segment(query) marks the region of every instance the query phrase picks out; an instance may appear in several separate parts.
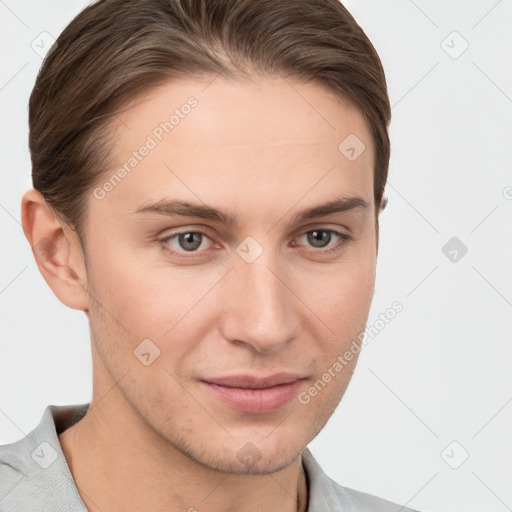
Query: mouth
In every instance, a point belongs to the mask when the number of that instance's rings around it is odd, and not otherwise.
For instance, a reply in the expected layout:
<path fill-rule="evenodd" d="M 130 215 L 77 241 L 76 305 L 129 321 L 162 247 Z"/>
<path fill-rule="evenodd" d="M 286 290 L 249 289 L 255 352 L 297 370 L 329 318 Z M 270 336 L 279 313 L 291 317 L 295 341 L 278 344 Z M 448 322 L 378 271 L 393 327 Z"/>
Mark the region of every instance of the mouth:
<path fill-rule="evenodd" d="M 280 373 L 262 377 L 247 375 L 239 375 L 201 380 L 200 382 L 213 397 L 231 407 L 247 413 L 256 414 L 261 414 L 274 411 L 286 405 L 296 397 L 300 388 L 306 379 L 297 374 L 285 373 Z"/>

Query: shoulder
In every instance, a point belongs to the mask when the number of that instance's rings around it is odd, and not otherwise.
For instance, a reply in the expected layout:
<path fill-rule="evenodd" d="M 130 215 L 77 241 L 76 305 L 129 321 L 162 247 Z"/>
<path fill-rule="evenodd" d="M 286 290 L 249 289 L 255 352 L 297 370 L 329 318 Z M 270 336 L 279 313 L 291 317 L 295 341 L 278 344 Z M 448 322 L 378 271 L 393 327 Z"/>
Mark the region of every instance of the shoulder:
<path fill-rule="evenodd" d="M 59 406 L 48 406 L 45 410 L 41 420 L 37 427 L 24 437 L 13 443 L 0 445 L 0 511 L 5 512 L 27 510 L 78 511 L 82 512 L 86 510 L 81 504 L 81 500 L 73 480 L 59 442 L 55 426 L 53 414 L 69 409 Z"/>
<path fill-rule="evenodd" d="M 336 512 L 340 511 L 353 512 L 419 512 L 399 504 L 359 491 L 342 486 L 327 476 L 307 447 L 302 454 L 303 465 L 307 474 L 309 491 L 309 503 L 308 512 Z"/>

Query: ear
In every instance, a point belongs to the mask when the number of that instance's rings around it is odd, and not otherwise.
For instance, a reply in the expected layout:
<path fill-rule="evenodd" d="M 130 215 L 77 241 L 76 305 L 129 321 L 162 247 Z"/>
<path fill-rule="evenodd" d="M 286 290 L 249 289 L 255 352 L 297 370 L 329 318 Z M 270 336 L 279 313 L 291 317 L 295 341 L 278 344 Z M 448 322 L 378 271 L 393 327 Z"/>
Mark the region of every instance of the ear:
<path fill-rule="evenodd" d="M 376 232 L 376 254 L 378 257 L 379 243 L 379 218 L 381 213 L 386 207 L 388 203 L 388 201 L 387 197 L 383 197 L 381 201 L 381 203 L 376 214 L 375 230 Z"/>
<path fill-rule="evenodd" d="M 78 236 L 74 230 L 56 216 L 49 207 L 42 195 L 36 189 L 30 189 L 23 195 L 21 203 L 21 217 L 24 233 L 32 249 L 39 270 L 47 283 L 60 301 L 70 308 L 87 311 L 89 307 L 89 296 L 87 292 L 87 274 L 82 247 Z"/>

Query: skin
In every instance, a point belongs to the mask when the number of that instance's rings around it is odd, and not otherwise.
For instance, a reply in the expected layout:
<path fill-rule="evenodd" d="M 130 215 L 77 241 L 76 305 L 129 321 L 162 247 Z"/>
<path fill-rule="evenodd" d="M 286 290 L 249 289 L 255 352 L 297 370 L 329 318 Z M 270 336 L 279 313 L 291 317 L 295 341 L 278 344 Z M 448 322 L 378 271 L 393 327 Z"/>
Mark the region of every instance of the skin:
<path fill-rule="evenodd" d="M 90 323 L 93 366 L 93 394 L 89 411 L 82 420 L 58 436 L 83 501 L 90 511 L 226 511 L 307 510 L 307 487 L 300 454 L 326 423 L 344 394 L 357 360 L 357 355 L 306 405 L 295 398 L 273 412 L 257 414 L 242 412 L 222 402 L 201 383 L 201 379 L 241 374 L 265 376 L 283 371 L 294 372 L 304 378 L 296 392 L 306 392 L 350 346 L 365 326 L 374 290 L 377 247 L 373 193 L 373 146 L 370 133 L 360 112 L 347 101 L 318 84 L 287 81 L 277 76 L 259 76 L 243 82 L 223 78 L 169 82 L 127 106 L 113 122 L 115 162 L 121 167 L 158 124 L 193 95 L 199 103 L 103 200 L 89 196 L 86 233 L 86 258 L 75 232 L 51 212 L 40 193 L 30 189 L 22 198 L 22 225 L 31 246 L 46 244 L 46 251 L 34 251 L 39 269 L 59 300 L 69 307 L 85 311 Z M 229 228 L 216 220 L 134 212 L 138 208 L 164 198 L 172 198 L 215 207 L 238 217 L 238 224 Z M 293 215 L 304 208 L 316 206 L 341 197 L 360 197 L 369 205 L 292 224 Z M 349 161 L 337 147 L 352 132 L 367 146 L 355 161 Z M 148 367 L 133 354 L 138 345 L 148 337 L 161 353 Z M 264 251 L 249 264 L 235 250 L 250 235 Z M 189 251 L 176 232 L 204 233 L 200 247 Z M 258 455 L 250 465 L 237 454 L 248 442 Z M 332 238 L 322 243 L 307 235 L 316 229 Z M 351 240 L 341 240 L 330 229 L 349 235 Z M 337 246 L 341 250 L 326 254 L 326 249 Z"/>

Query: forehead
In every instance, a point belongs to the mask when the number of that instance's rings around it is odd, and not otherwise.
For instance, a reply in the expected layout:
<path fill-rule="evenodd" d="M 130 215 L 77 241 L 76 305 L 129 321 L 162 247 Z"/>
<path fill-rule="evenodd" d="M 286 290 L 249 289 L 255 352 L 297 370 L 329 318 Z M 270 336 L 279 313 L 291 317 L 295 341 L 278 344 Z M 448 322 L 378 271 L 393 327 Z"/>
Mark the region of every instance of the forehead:
<path fill-rule="evenodd" d="M 104 180 L 117 173 L 123 176 L 109 190 L 109 200 L 119 201 L 129 207 L 140 204 L 142 200 L 158 199 L 168 195 L 214 201 L 216 197 L 229 194 L 234 204 L 238 200 L 241 205 L 255 197 L 265 198 L 270 201 L 280 198 L 273 191 L 281 191 L 281 201 L 292 204 L 305 195 L 328 198 L 328 193 L 365 196 L 368 202 L 372 202 L 374 148 L 367 125 L 361 113 L 346 99 L 315 83 L 301 83 L 279 77 L 259 77 L 249 81 L 231 81 L 218 76 L 203 80 L 182 80 L 167 83 L 140 97 L 117 115 L 113 121 L 115 130 L 113 151 L 116 164 L 106 175 Z"/>

